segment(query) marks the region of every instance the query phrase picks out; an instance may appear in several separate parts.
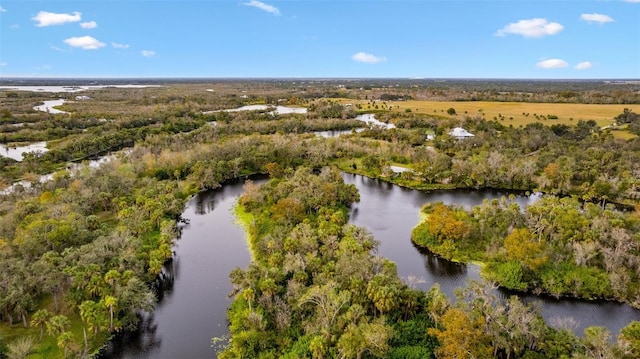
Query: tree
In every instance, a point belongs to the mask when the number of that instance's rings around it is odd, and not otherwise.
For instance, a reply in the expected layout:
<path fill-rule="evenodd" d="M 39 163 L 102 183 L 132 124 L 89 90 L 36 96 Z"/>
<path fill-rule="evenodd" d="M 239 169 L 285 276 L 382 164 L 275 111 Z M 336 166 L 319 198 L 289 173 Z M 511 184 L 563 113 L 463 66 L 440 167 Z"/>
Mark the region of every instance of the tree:
<path fill-rule="evenodd" d="M 442 316 L 446 313 L 450 306 L 448 300 L 446 296 L 440 289 L 440 284 L 436 282 L 430 289 L 427 293 L 428 302 L 427 306 L 427 310 L 430 316 L 436 324 L 441 324 L 441 320 Z"/>
<path fill-rule="evenodd" d="M 104 276 L 104 280 L 110 287 L 110 293 L 115 295 L 116 293 L 116 289 L 121 276 L 120 272 L 114 269 L 110 269 Z"/>
<path fill-rule="evenodd" d="M 605 327 L 597 326 L 589 326 L 584 331 L 584 337 L 583 341 L 587 350 L 587 352 L 591 358 L 614 358 L 614 357 L 610 343 L 611 334 Z"/>
<path fill-rule="evenodd" d="M 437 240 L 439 242 L 443 242 L 448 240 L 452 241 L 456 241 L 462 238 L 467 231 L 467 227 L 464 221 L 458 218 L 460 214 L 441 203 L 438 203 L 429 214 L 426 221 L 428 225 L 429 231 Z"/>
<path fill-rule="evenodd" d="M 534 271 L 547 262 L 548 258 L 544 254 L 544 242 L 540 241 L 536 241 L 530 231 L 526 228 L 517 228 L 512 231 L 505 239 L 504 243 L 507 259 L 517 261 L 530 270 Z"/>
<path fill-rule="evenodd" d="M 59 348 L 62 348 L 64 352 L 64 357 L 66 358 L 68 354 L 69 349 L 72 348 L 74 342 L 74 338 L 73 333 L 67 331 L 62 333 L 57 337 L 58 338 L 56 342 Z"/>
<path fill-rule="evenodd" d="M 452 115 L 450 116 L 456 115 L 456 110 L 454 108 L 451 108 L 447 109 L 447 114 Z"/>
<path fill-rule="evenodd" d="M 615 119 L 617 124 L 626 124 L 634 122 L 640 120 L 640 115 L 639 115 L 632 111 L 628 108 L 624 108 L 622 114 L 617 115 L 614 119 Z"/>
<path fill-rule="evenodd" d="M 487 358 L 491 357 L 491 348 L 488 346 L 489 338 L 483 331 L 481 319 L 474 319 L 462 309 L 453 307 L 449 309 L 442 317 L 442 324 L 441 328 L 428 328 L 428 334 L 436 336 L 441 345 L 435 351 L 438 358 L 446 359 L 469 358 Z"/>
<path fill-rule="evenodd" d="M 103 305 L 109 309 L 110 323 L 109 328 L 110 332 L 114 330 L 114 313 L 115 307 L 117 304 L 117 298 L 109 295 L 104 297 L 103 301 Z"/>
<path fill-rule="evenodd" d="M 630 358 L 636 358 L 640 357 L 640 322 L 634 321 L 621 329 L 620 333 L 618 336 L 618 343 L 624 354 Z"/>
<path fill-rule="evenodd" d="M 313 319 L 314 323 L 319 327 L 317 331 L 328 337 L 331 334 L 332 328 L 338 316 L 342 310 L 349 302 L 351 298 L 351 294 L 348 290 L 340 291 L 337 282 L 331 281 L 326 284 L 321 286 L 313 286 L 298 301 L 300 307 L 306 304 L 314 304 L 316 309 L 316 314 Z"/>
<path fill-rule="evenodd" d="M 41 309 L 37 311 L 32 315 L 30 324 L 35 327 L 40 327 L 40 339 L 38 340 L 42 341 L 43 334 L 46 324 L 50 317 L 50 314 L 48 310 L 44 309 Z"/>
<path fill-rule="evenodd" d="M 101 328 L 106 327 L 107 318 L 106 317 L 106 313 L 101 306 L 97 303 L 89 300 L 90 301 L 84 301 L 79 307 L 81 318 L 87 325 L 90 331 L 91 331 L 95 334 L 99 332 Z"/>
<path fill-rule="evenodd" d="M 52 336 L 56 337 L 60 335 L 66 331 L 70 326 L 70 320 L 66 316 L 62 315 L 57 315 L 50 318 L 46 323 L 47 333 Z"/>
<path fill-rule="evenodd" d="M 358 359 L 362 358 L 365 353 L 369 353 L 372 357 L 383 357 L 389 349 L 388 340 L 393 336 L 393 330 L 384 324 L 382 320 L 374 323 L 363 323 L 356 325 L 352 324 L 347 327 L 344 333 L 338 341 L 337 348 L 341 358 L 349 359 L 353 358 Z"/>
<path fill-rule="evenodd" d="M 304 219 L 305 213 L 305 207 L 303 203 L 297 199 L 289 197 L 279 200 L 272 208 L 273 215 L 274 219 L 282 221 L 288 224 L 295 224 L 300 222 Z"/>
<path fill-rule="evenodd" d="M 39 283 L 43 289 L 49 291 L 52 295 L 54 301 L 55 311 L 59 313 L 59 302 L 58 297 L 61 291 L 63 290 L 67 277 L 62 271 L 64 264 L 63 258 L 58 253 L 53 251 L 45 252 L 40 259 L 34 263 L 33 268 L 34 272 L 38 278 Z"/>
<path fill-rule="evenodd" d="M 376 275 L 367 285 L 366 293 L 368 297 L 373 303 L 377 310 L 382 314 L 388 313 L 399 305 L 400 301 L 400 290 L 398 287 L 397 283 L 394 283 L 385 276 L 381 275 Z"/>

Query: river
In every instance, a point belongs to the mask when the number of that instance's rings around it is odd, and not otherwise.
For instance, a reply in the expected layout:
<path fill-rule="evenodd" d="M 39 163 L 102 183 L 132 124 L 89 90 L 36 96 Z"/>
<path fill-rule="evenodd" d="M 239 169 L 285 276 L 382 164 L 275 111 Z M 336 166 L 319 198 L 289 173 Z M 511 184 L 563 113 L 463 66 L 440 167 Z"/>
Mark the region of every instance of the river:
<path fill-rule="evenodd" d="M 175 246 L 175 259 L 164 270 L 175 280 L 164 293 L 154 313 L 144 321 L 143 331 L 120 337 L 110 343 L 103 357 L 123 359 L 161 358 L 212 358 L 216 355 L 211 347 L 211 338 L 226 334 L 226 310 L 230 302 L 227 296 L 231 289 L 228 274 L 236 267 L 246 268 L 250 260 L 243 229 L 236 224 L 232 209 L 242 190 L 242 182 L 232 182 L 219 190 L 201 193 L 190 200 L 182 216 L 190 222 L 182 230 L 182 234 Z M 357 185 L 362 200 L 351 207 L 351 222 L 369 229 L 380 243 L 379 254 L 396 262 L 400 276 L 424 279 L 416 286 L 426 290 L 437 282 L 449 296 L 456 287 L 463 286 L 467 279 L 479 279 L 479 269 L 475 266 L 458 265 L 418 251 L 411 242 L 411 231 L 419 221 L 419 210 L 425 202 L 439 201 L 467 206 L 479 204 L 486 198 L 501 198 L 506 192 L 461 190 L 424 192 L 404 188 L 384 182 L 356 175 L 344 174 L 345 182 Z M 543 314 L 549 324 L 564 325 L 571 324 L 580 335 L 585 327 L 593 325 L 605 325 L 614 335 L 632 320 L 640 320 L 640 313 L 627 305 L 612 303 L 592 303 L 570 300 L 556 300 L 544 298 L 542 302 Z M 516 196 L 515 200 L 523 207 L 536 199 L 528 196 Z M 524 300 L 538 300 L 538 297 L 524 296 Z"/>

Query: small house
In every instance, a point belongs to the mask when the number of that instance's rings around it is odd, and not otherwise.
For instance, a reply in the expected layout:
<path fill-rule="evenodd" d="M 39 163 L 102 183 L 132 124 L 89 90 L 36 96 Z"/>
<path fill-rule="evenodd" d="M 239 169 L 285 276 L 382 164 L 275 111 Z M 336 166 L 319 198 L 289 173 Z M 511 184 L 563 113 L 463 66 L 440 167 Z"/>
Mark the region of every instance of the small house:
<path fill-rule="evenodd" d="M 457 127 L 455 128 L 449 132 L 449 135 L 458 139 L 463 139 L 471 137 L 474 137 L 475 135 L 469 132 L 465 129 L 463 128 Z"/>

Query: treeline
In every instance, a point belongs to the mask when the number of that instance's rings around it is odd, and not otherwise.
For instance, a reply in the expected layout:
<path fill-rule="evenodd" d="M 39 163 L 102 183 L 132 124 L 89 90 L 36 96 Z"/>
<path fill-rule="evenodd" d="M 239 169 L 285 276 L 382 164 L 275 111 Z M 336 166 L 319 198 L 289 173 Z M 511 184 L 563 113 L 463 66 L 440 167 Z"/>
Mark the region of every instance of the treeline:
<path fill-rule="evenodd" d="M 27 173 L 43 174 L 52 172 L 61 167 L 70 161 L 79 161 L 122 149 L 126 147 L 131 147 L 138 141 L 143 141 L 148 135 L 167 134 L 172 134 L 191 131 L 205 124 L 205 119 L 198 113 L 197 118 L 186 115 L 179 117 L 168 115 L 157 116 L 152 118 L 126 117 L 115 120 L 99 120 L 94 117 L 70 117 L 59 115 L 31 124 L 25 124 L 16 132 L 5 132 L 0 135 L 0 142 L 27 141 L 49 141 L 49 150 L 43 153 L 35 154 L 31 153 L 25 155 L 23 161 L 11 161 L 0 169 L 0 175 L 4 178 L 4 182 L 9 183 L 22 177 Z"/>
<path fill-rule="evenodd" d="M 609 104 L 635 104 L 640 103 L 640 96 L 638 92 L 640 85 L 635 81 L 564 81 L 542 80 L 462 80 L 450 79 L 445 81 L 432 79 L 417 79 L 413 80 L 403 79 L 373 79 L 363 80 L 345 81 L 345 86 L 349 91 L 350 96 L 361 99 L 376 99 L 385 100 L 390 93 L 396 98 L 443 101 L 487 101 L 510 102 L 563 103 Z"/>
<path fill-rule="evenodd" d="M 578 121 L 575 126 L 554 125 L 550 127 L 537 123 L 517 128 L 497 122 L 468 117 L 462 121 L 439 121 L 433 120 L 413 121 L 406 119 L 414 114 L 388 120 L 392 123 L 402 123 L 402 128 L 365 132 L 361 135 L 384 141 L 389 145 L 373 144 L 366 155 L 368 165 L 360 168 L 364 173 L 372 176 L 389 175 L 386 170 L 391 163 L 405 164 L 412 170 L 394 181 L 418 188 L 433 185 L 463 188 L 494 188 L 528 190 L 537 190 L 560 195 L 575 195 L 583 199 L 604 204 L 612 201 L 632 203 L 640 197 L 640 139 L 624 140 L 614 138 L 608 130 L 601 129 L 592 121 Z M 447 130 L 460 125 L 476 136 L 460 140 L 448 135 Z M 430 148 L 423 142 L 419 145 L 413 145 L 426 135 L 426 129 L 437 135 Z"/>

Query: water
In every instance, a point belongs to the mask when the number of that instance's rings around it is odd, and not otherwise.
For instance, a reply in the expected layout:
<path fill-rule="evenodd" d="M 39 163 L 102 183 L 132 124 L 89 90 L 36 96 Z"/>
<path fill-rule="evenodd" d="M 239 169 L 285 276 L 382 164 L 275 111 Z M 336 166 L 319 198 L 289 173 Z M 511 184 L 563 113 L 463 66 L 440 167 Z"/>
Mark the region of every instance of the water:
<path fill-rule="evenodd" d="M 176 242 L 173 269 L 167 268 L 167 273 L 173 273 L 174 284 L 162 297 L 153 315 L 147 318 L 141 332 L 120 337 L 110 343 L 104 358 L 131 359 L 156 358 L 213 358 L 215 355 L 211 347 L 211 338 L 226 334 L 226 310 L 230 302 L 227 296 L 231 289 L 228 277 L 231 270 L 237 267 L 245 268 L 250 260 L 243 229 L 236 225 L 232 208 L 242 191 L 242 182 L 227 184 L 220 190 L 202 193 L 189 202 L 183 216 L 191 222 L 183 228 L 181 238 Z M 380 243 L 379 254 L 395 262 L 401 277 L 423 278 L 424 282 L 416 285 L 426 291 L 435 283 L 440 283 L 441 289 L 450 297 L 455 289 L 464 285 L 468 279 L 480 279 L 478 266 L 456 264 L 417 250 L 411 242 L 411 231 L 419 223 L 419 212 L 423 203 L 437 201 L 470 207 L 481 203 L 485 198 L 492 199 L 507 196 L 508 192 L 464 190 L 421 192 L 356 175 L 344 174 L 345 182 L 357 185 L 362 200 L 351 207 L 351 223 L 369 229 Z M 588 325 L 604 325 L 614 334 L 633 320 L 640 320 L 640 312 L 626 305 L 611 303 L 592 303 L 570 300 L 557 300 L 542 298 L 543 314 L 550 324 L 562 325 L 571 324 L 578 334 Z M 536 196 L 516 196 L 515 200 L 521 207 L 536 201 Z M 534 296 L 523 296 L 527 300 L 539 300 Z"/>
<path fill-rule="evenodd" d="M 222 189 L 199 194 L 190 200 L 182 217 L 190 222 L 182 230 L 182 235 L 174 247 L 175 254 L 173 263 L 174 283 L 172 289 L 164 294 L 157 306 L 152 317 L 145 323 L 146 331 L 122 337 L 112 342 L 104 356 L 108 358 L 156 358 L 160 359 L 191 358 L 214 358 L 215 354 L 211 346 L 211 339 L 228 333 L 226 325 L 226 310 L 230 303 L 228 296 L 232 289 L 229 279 L 229 273 L 236 267 L 245 268 L 250 261 L 244 230 L 235 223 L 235 215 L 232 210 L 238 197 L 242 192 L 243 182 L 227 183 Z"/>
<path fill-rule="evenodd" d="M 362 114 L 355 117 L 355 120 L 358 120 L 377 127 L 381 127 L 385 129 L 392 129 L 397 127 L 393 124 L 391 124 L 385 123 L 380 121 L 375 118 L 375 114 Z"/>
<path fill-rule="evenodd" d="M 46 142 L 37 142 L 22 146 L 12 146 L 4 144 L 0 144 L 0 156 L 11 158 L 17 161 L 22 161 L 24 157 L 24 154 L 32 152 L 41 152 L 43 153 L 48 151 Z"/>
<path fill-rule="evenodd" d="M 356 128 L 358 129 L 340 130 L 316 131 L 313 132 L 316 136 L 326 138 L 334 138 L 339 137 L 343 135 L 349 135 L 355 132 L 358 133 L 364 131 L 364 129 L 362 128 Z"/>
<path fill-rule="evenodd" d="M 23 85 L 11 86 L 0 86 L 0 91 L 18 91 L 41 92 L 49 92 L 56 93 L 60 92 L 71 93 L 83 91 L 88 90 L 96 90 L 100 89 L 113 87 L 114 88 L 136 88 L 161 87 L 157 85 L 141 85 L 125 84 L 123 85 L 87 85 L 89 86 L 81 85 L 59 86 L 50 85 L 36 86 Z"/>
<path fill-rule="evenodd" d="M 417 249 L 411 241 L 411 231 L 420 222 L 419 215 L 421 206 L 428 202 L 442 202 L 446 204 L 458 204 L 468 209 L 482 203 L 484 199 L 498 199 L 510 193 L 488 190 L 450 190 L 423 192 L 404 188 L 381 181 L 356 175 L 344 174 L 345 182 L 357 185 L 362 200 L 351 208 L 351 222 L 369 229 L 380 243 L 379 254 L 395 262 L 398 268 L 398 274 L 404 278 L 420 278 L 425 281 L 416 286 L 427 291 L 434 283 L 439 283 L 442 291 L 453 300 L 454 289 L 465 285 L 468 280 L 480 280 L 479 267 L 475 265 L 463 265 L 451 262 Z M 579 300 L 559 299 L 529 295 L 519 295 L 525 301 L 540 301 L 542 305 L 542 314 L 548 324 L 560 327 L 566 327 L 581 335 L 587 326 L 605 326 L 615 335 L 632 320 L 640 321 L 640 312 L 625 304 L 606 302 L 588 302 Z M 536 201 L 539 195 L 526 196 L 521 195 L 514 199 L 522 208 Z M 497 295 L 506 296 L 513 294 L 506 291 L 500 291 Z"/>
<path fill-rule="evenodd" d="M 360 194 L 361 201 L 352 206 L 350 216 L 352 224 L 368 228 L 380 243 L 379 254 L 397 263 L 399 275 L 404 278 L 413 277 L 425 280 L 418 287 L 427 291 L 434 283 L 440 283 L 441 290 L 452 298 L 454 289 L 465 285 L 467 279 L 480 279 L 478 267 L 457 264 L 418 250 L 411 241 L 411 231 L 420 221 L 419 215 L 421 207 L 428 202 L 442 202 L 446 204 L 457 204 L 468 209 L 482 203 L 484 199 L 498 199 L 510 193 L 500 191 L 448 190 L 425 192 L 405 188 L 385 182 L 357 175 L 343 174 L 345 182 L 356 185 Z M 516 196 L 515 200 L 522 208 L 535 200 L 535 196 Z"/>
<path fill-rule="evenodd" d="M 62 105 L 65 101 L 64 99 L 57 99 L 59 100 L 54 100 L 42 101 L 45 103 L 42 105 L 36 106 L 35 105 L 34 110 L 38 111 L 47 112 L 53 114 L 64 114 L 68 113 L 68 112 L 56 109 L 53 107 Z"/>
<path fill-rule="evenodd" d="M 272 110 L 271 113 L 278 114 L 307 114 L 307 108 L 297 107 L 276 106 L 262 105 L 247 105 L 238 108 L 232 109 L 228 109 L 216 111 L 207 111 L 203 113 L 206 114 L 218 112 L 229 112 L 252 111 L 259 111 Z"/>
<path fill-rule="evenodd" d="M 118 154 L 125 156 L 128 154 L 129 150 L 121 150 L 121 151 L 92 159 L 79 162 L 68 163 L 66 169 L 73 176 L 75 172 L 86 166 L 93 169 L 98 168 L 103 164 L 108 162 L 116 158 Z M 5 188 L 0 190 L 0 195 L 13 193 L 19 186 L 25 189 L 31 188 L 32 182 L 25 180 L 20 180 Z M 39 176 L 36 182 L 45 183 L 53 179 L 53 173 L 50 173 Z"/>

